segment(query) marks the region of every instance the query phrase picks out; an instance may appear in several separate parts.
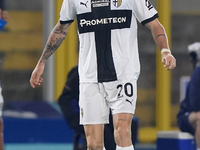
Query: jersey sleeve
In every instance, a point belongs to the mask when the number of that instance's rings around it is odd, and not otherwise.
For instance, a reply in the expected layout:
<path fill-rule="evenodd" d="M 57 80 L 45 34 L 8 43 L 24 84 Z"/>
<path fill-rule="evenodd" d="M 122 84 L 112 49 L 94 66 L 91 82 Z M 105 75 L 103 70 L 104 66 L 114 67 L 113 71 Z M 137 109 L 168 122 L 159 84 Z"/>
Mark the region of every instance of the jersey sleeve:
<path fill-rule="evenodd" d="M 158 13 L 150 2 L 149 0 L 132 0 L 134 1 L 133 8 L 135 15 L 135 16 L 140 23 L 144 25 L 147 23 L 151 22 L 152 21 L 157 18 L 158 18 Z"/>
<path fill-rule="evenodd" d="M 61 10 L 60 13 L 60 23 L 62 24 L 69 23 L 73 22 L 76 18 L 76 13 L 74 5 L 72 1 L 73 0 L 64 0 L 62 4 Z"/>

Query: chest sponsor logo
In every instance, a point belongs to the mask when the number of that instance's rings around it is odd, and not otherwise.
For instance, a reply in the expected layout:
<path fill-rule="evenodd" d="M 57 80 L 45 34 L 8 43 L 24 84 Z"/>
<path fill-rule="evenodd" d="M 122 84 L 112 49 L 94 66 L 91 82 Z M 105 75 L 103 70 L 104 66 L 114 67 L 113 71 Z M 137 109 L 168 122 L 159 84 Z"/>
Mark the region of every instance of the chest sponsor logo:
<path fill-rule="evenodd" d="M 119 7 L 121 5 L 122 1 L 123 0 L 112 0 L 113 4 L 115 7 Z"/>
<path fill-rule="evenodd" d="M 121 23 L 125 23 L 126 21 L 126 17 L 112 17 L 114 18 L 110 18 L 96 19 L 91 20 L 81 19 L 80 22 L 80 26 L 83 27 L 84 25 L 87 26 L 93 26 L 101 24 L 110 24 Z"/>
<path fill-rule="evenodd" d="M 77 22 L 80 35 L 82 33 L 90 32 L 103 31 L 101 30 L 109 31 L 115 29 L 131 28 L 130 27 L 132 15 L 132 11 L 130 10 L 109 10 L 101 9 L 103 10 L 96 12 L 98 13 L 91 12 L 77 15 Z M 99 7 L 98 9 L 100 9 Z"/>

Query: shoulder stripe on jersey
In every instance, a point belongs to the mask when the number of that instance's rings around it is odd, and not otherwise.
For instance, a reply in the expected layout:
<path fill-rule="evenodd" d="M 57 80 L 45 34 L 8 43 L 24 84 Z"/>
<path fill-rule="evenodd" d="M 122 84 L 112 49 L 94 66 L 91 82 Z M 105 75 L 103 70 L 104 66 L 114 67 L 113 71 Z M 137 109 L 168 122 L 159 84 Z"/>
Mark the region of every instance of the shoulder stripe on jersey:
<path fill-rule="evenodd" d="M 142 25 L 146 25 L 145 24 L 150 22 L 154 20 L 159 17 L 158 13 L 156 14 L 152 17 L 145 20 L 141 22 Z"/>
<path fill-rule="evenodd" d="M 64 24 L 71 23 L 75 20 L 62 21 L 60 19 L 60 24 Z"/>

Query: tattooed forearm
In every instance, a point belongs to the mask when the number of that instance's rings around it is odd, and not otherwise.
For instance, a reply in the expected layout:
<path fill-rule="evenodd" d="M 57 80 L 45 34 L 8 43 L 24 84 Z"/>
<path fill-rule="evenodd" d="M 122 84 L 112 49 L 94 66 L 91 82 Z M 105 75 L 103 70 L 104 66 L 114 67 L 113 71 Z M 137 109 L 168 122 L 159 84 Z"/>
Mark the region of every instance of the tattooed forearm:
<path fill-rule="evenodd" d="M 167 36 L 164 34 L 161 34 L 157 35 L 155 39 L 161 36 Z"/>
<path fill-rule="evenodd" d="M 45 48 L 45 51 L 42 58 L 44 59 L 41 59 L 42 62 L 42 60 L 46 61 L 57 49 L 61 44 L 65 38 L 65 37 L 61 38 L 57 38 L 54 40 L 50 40 L 50 42 L 48 42 Z"/>
<path fill-rule="evenodd" d="M 46 45 L 42 56 L 40 60 L 40 62 L 45 62 L 58 48 L 61 44 L 65 38 L 67 34 L 67 31 L 69 30 L 64 30 L 60 27 L 55 27 Z"/>
<path fill-rule="evenodd" d="M 67 32 L 63 31 L 59 28 L 55 28 L 53 32 L 56 34 L 61 34 L 65 36 L 67 35 Z"/>

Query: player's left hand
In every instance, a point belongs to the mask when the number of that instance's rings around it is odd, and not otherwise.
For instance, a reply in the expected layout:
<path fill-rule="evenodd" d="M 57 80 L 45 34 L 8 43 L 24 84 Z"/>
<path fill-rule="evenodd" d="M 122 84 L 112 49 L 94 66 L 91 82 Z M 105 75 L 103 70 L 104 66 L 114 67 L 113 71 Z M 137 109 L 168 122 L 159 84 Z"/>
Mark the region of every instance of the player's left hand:
<path fill-rule="evenodd" d="M 175 68 L 176 66 L 176 60 L 172 54 L 168 52 L 164 52 L 163 54 L 162 52 L 162 63 L 163 63 L 165 68 L 167 69 L 165 70 L 171 70 Z"/>

